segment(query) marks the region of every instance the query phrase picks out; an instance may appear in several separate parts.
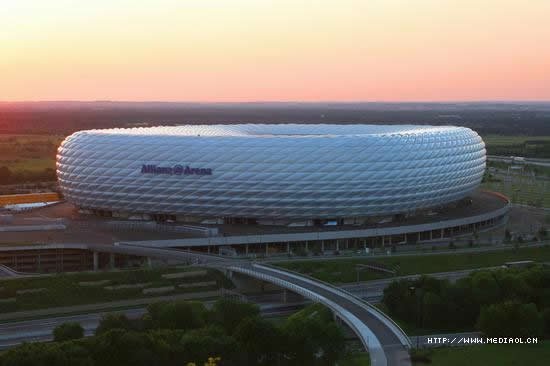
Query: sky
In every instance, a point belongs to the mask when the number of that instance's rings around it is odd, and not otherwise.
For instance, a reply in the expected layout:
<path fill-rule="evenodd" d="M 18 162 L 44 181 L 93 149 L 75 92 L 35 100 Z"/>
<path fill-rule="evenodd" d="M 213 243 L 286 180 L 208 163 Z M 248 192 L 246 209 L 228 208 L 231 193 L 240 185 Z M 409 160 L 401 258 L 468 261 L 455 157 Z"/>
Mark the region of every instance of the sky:
<path fill-rule="evenodd" d="M 395 101 L 550 100 L 550 0 L 272 0 L 96 0 L 92 1 L 60 0 L 0 0 L 0 101 L 61 100 L 184 101 L 213 102 L 274 101 Z"/>

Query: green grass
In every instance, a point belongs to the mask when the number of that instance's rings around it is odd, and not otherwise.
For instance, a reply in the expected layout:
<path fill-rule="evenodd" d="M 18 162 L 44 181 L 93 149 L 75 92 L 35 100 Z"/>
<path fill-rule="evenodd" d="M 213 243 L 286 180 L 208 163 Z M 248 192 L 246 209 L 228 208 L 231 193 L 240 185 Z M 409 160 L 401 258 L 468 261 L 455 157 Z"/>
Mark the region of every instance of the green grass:
<path fill-rule="evenodd" d="M 472 366 L 521 366 L 525 365 L 534 366 L 545 366 L 549 364 L 550 356 L 550 341 L 539 341 L 539 344 L 501 344 L 479 345 L 464 347 L 452 347 L 435 349 L 428 352 L 428 357 L 433 361 L 428 365 L 435 366 L 461 366 L 465 365 Z M 413 365 L 420 366 L 427 364 L 418 362 Z"/>
<path fill-rule="evenodd" d="M 357 278 L 356 264 L 377 262 L 392 267 L 399 266 L 398 275 L 423 274 L 497 266 L 509 261 L 526 260 L 550 261 L 550 246 L 543 247 L 502 250 L 487 252 L 459 253 L 455 254 L 423 255 L 399 256 L 371 259 L 366 258 L 329 260 L 325 261 L 316 260 L 308 261 L 297 261 L 278 263 L 276 265 L 312 276 L 321 280 L 333 283 L 344 283 L 355 282 Z M 360 275 L 360 281 L 389 277 L 381 273 L 363 271 Z"/>
<path fill-rule="evenodd" d="M 159 287 L 173 285 L 177 288 L 169 294 L 175 294 L 213 290 L 223 287 L 231 287 L 229 282 L 219 271 L 209 270 L 207 274 L 199 277 L 172 279 L 162 279 L 162 274 L 174 272 L 180 272 L 187 269 L 176 269 L 172 268 L 159 270 L 139 270 L 93 273 L 62 274 L 44 277 L 12 279 L 8 280 L 0 280 L 0 299 L 16 298 L 16 302 L 0 303 L 0 313 L 29 310 L 43 309 L 53 307 L 79 305 L 159 296 L 159 294 L 144 295 L 141 288 L 117 290 L 107 290 L 103 286 L 112 285 L 144 283 L 151 282 L 148 287 Z M 177 284 L 184 283 L 210 281 L 217 281 L 215 286 L 185 288 L 178 288 Z M 106 279 L 110 280 L 109 284 L 104 285 L 86 286 L 78 285 L 83 281 L 98 281 Z M 38 289 L 46 287 L 46 291 L 38 293 L 17 294 L 16 290 L 31 289 Z M 199 270 L 195 268 L 191 270 Z"/>

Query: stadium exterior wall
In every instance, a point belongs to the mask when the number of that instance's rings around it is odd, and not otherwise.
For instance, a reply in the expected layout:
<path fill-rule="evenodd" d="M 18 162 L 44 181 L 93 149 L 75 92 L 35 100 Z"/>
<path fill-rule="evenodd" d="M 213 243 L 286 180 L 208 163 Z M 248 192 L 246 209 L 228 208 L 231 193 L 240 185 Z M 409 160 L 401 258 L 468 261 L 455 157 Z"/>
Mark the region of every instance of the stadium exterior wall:
<path fill-rule="evenodd" d="M 57 173 L 60 187 L 67 200 L 84 209 L 132 214 L 181 215 L 203 218 L 247 218 L 281 220 L 331 219 L 395 215 L 440 206 L 462 199 L 478 187 L 485 170 L 485 146 L 478 134 L 468 128 L 448 126 L 376 125 L 245 125 L 205 125 L 80 131 L 66 138 L 59 147 L 57 157 Z"/>

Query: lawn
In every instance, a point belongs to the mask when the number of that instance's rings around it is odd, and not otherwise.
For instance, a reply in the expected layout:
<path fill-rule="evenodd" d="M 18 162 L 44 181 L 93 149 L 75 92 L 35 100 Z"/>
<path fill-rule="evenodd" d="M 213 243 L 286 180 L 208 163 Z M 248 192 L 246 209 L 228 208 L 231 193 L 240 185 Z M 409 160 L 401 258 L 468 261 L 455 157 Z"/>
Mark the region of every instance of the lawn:
<path fill-rule="evenodd" d="M 423 274 L 497 266 L 509 261 L 527 260 L 550 261 L 550 246 L 533 248 L 524 248 L 483 252 L 449 254 L 397 256 L 372 259 L 365 258 L 351 259 L 296 261 L 277 263 L 278 266 L 306 274 L 324 281 L 334 283 L 348 283 L 357 281 L 356 265 L 376 262 L 392 267 L 398 267 L 398 275 Z M 364 271 L 360 273 L 360 281 L 389 277 L 385 274 Z"/>
<path fill-rule="evenodd" d="M 188 271 L 205 271 L 199 268 L 172 268 L 168 269 L 116 271 L 112 272 L 64 274 L 32 278 L 8 279 L 0 280 L 0 313 L 17 311 L 41 309 L 53 307 L 79 305 L 113 301 L 133 299 L 193 292 L 214 290 L 223 287 L 227 288 L 231 286 L 230 282 L 220 272 L 208 269 L 206 274 L 185 278 L 162 278 L 163 274 Z M 167 293 L 146 295 L 142 292 L 144 288 L 156 288 L 174 285 L 174 290 Z M 109 289 L 105 286 L 134 285 L 136 284 L 146 284 L 143 288 Z M 213 281 L 217 283 L 191 287 L 177 287 L 182 285 L 209 281 Z M 97 281 L 109 281 L 103 283 Z"/>
<path fill-rule="evenodd" d="M 432 361 L 429 365 L 434 366 L 487 366 L 491 365 L 506 366 L 521 366 L 525 365 L 534 366 L 545 366 L 549 364 L 550 356 L 550 341 L 539 341 L 539 344 L 502 344 L 480 345 L 465 347 L 451 347 L 434 349 L 428 352 L 428 356 Z M 414 362 L 415 366 L 427 365 L 426 363 Z"/>

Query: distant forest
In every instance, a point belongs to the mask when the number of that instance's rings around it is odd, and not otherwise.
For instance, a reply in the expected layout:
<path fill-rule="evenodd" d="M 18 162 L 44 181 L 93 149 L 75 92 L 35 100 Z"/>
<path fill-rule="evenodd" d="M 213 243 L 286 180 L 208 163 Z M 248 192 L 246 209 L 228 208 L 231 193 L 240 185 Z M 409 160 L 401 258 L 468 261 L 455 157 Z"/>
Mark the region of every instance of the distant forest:
<path fill-rule="evenodd" d="M 187 124 L 270 123 L 347 123 L 460 125 L 472 128 L 481 134 L 516 135 L 538 136 L 550 134 L 550 103 L 385 103 L 200 103 L 124 102 L 23 102 L 11 103 L 0 103 L 0 134 L 45 134 L 66 135 L 78 130 L 100 128 Z"/>

